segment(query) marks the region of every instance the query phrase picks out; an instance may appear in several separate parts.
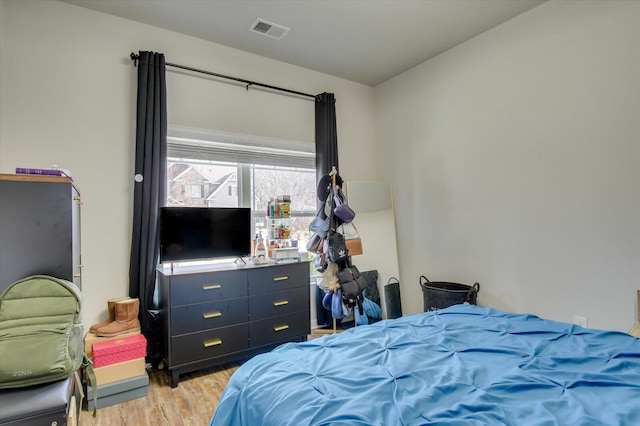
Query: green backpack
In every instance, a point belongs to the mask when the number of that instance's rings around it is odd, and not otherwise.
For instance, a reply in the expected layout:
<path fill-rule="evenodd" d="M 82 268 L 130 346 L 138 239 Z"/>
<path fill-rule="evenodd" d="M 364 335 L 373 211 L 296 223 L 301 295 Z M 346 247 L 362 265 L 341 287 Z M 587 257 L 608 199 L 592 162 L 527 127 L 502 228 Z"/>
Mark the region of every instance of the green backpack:
<path fill-rule="evenodd" d="M 82 367 L 89 367 L 89 377 L 93 374 L 90 364 L 84 353 L 83 328 L 81 321 L 82 294 L 79 288 L 71 282 L 44 275 L 34 275 L 11 284 L 0 296 L 0 388 L 16 388 L 62 380 L 70 376 Z"/>

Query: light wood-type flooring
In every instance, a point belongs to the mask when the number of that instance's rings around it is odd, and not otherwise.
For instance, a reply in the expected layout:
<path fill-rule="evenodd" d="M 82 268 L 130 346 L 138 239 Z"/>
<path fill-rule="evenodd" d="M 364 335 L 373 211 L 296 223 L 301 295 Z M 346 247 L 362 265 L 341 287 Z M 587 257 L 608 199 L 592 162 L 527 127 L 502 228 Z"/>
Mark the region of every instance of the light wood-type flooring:
<path fill-rule="evenodd" d="M 204 426 L 208 425 L 223 390 L 232 374 L 240 364 L 232 363 L 181 375 L 178 388 L 170 388 L 170 376 L 164 371 L 153 370 L 149 372 L 149 379 L 148 396 L 107 407 L 100 408 L 99 399 L 97 414 L 94 418 L 91 412 L 86 411 L 86 401 L 78 419 L 78 425 L 83 426 L 117 426 L 121 425 L 134 426 Z"/>
<path fill-rule="evenodd" d="M 236 371 L 240 364 L 236 363 L 228 363 L 220 366 L 184 374 L 180 376 L 178 388 L 170 388 L 170 375 L 165 371 L 153 370 L 149 372 L 149 384 L 147 397 L 140 398 L 115 405 L 101 408 L 99 398 L 96 418 L 92 416 L 92 412 L 86 410 L 86 399 L 78 420 L 78 426 L 117 426 L 121 425 L 134 426 L 208 426 L 221 394 L 232 374 Z M 308 340 L 332 334 L 332 330 L 315 330 L 307 336 Z M 337 332 L 343 331 L 339 328 Z"/>

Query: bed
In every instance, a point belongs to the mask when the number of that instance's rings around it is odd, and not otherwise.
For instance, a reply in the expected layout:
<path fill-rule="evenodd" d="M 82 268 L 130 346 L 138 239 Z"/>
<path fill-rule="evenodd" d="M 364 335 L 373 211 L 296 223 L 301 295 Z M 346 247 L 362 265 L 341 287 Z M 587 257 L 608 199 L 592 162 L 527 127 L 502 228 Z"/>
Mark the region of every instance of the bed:
<path fill-rule="evenodd" d="M 496 425 L 640 425 L 640 340 L 626 333 L 589 329 L 570 324 L 542 319 L 533 315 L 512 313 L 470 305 L 456 305 L 446 309 L 384 321 L 301 343 L 289 343 L 247 361 L 232 376 L 222 395 L 210 422 L 210 426 L 235 425 L 407 425 L 432 424 Z"/>

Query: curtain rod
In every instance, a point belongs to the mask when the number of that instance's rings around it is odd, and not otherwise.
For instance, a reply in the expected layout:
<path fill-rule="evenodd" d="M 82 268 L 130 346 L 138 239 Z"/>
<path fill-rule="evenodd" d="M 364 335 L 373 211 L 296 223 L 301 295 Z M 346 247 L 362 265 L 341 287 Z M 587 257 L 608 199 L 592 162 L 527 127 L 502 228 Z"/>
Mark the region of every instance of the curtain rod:
<path fill-rule="evenodd" d="M 255 86 L 267 88 L 273 90 L 280 91 L 288 93 L 311 98 L 315 100 L 320 100 L 322 95 L 313 95 L 288 89 L 252 81 L 235 77 L 225 75 L 176 64 L 165 62 L 165 65 L 190 71 L 210 75 L 215 77 L 222 78 L 244 83 L 246 86 L 246 90 L 248 90 L 250 86 Z M 139 59 L 139 55 L 132 52 L 130 55 L 131 60 L 134 61 L 134 66 L 137 66 L 137 62 Z"/>

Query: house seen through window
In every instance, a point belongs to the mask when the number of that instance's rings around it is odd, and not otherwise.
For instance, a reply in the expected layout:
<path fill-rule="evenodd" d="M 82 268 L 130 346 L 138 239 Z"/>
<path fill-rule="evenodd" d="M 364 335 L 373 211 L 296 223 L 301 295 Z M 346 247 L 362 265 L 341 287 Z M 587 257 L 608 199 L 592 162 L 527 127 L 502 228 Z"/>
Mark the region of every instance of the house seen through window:
<path fill-rule="evenodd" d="M 290 240 L 298 241 L 298 247 L 304 249 L 310 235 L 309 224 L 316 214 L 315 153 L 291 149 L 284 149 L 271 139 L 251 138 L 250 143 L 243 144 L 241 138 L 234 134 L 232 143 L 227 142 L 230 136 L 226 134 L 216 138 L 216 134 L 206 135 L 206 139 L 183 138 L 174 136 L 169 131 L 167 170 L 167 206 L 220 207 L 251 207 L 254 232 L 259 238 L 268 239 L 272 223 L 267 216 L 269 199 L 284 195 L 290 196 L 290 218 L 287 222 L 290 230 Z"/>

